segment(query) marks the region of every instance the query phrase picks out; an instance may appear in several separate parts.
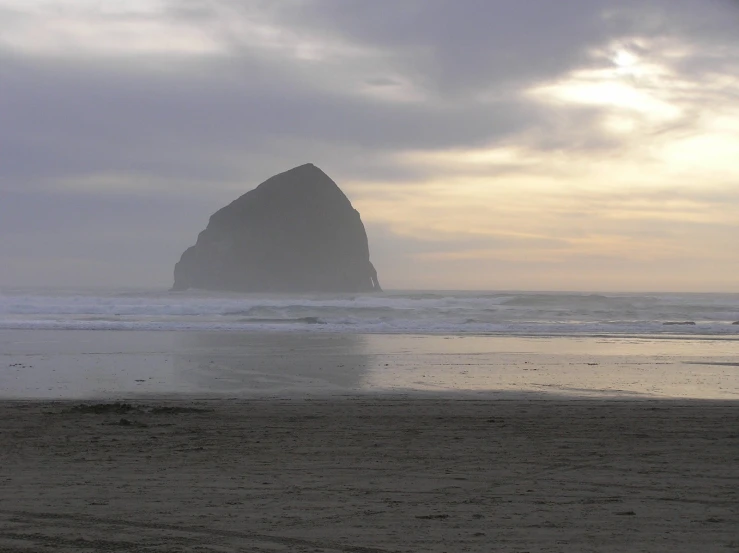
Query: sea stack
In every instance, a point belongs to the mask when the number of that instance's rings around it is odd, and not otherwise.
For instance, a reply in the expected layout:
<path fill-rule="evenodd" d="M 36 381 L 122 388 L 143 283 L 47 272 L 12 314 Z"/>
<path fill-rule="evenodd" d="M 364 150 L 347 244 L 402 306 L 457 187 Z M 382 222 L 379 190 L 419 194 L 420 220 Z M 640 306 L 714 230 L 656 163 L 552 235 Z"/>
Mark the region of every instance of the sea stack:
<path fill-rule="evenodd" d="M 370 260 L 368 240 L 360 215 L 334 181 L 313 164 L 305 164 L 272 177 L 211 216 L 206 229 L 199 234 L 196 244 L 185 251 L 174 269 L 174 290 L 196 289 L 268 293 L 304 293 L 308 292 L 345 293 L 381 291 L 376 271 Z"/>

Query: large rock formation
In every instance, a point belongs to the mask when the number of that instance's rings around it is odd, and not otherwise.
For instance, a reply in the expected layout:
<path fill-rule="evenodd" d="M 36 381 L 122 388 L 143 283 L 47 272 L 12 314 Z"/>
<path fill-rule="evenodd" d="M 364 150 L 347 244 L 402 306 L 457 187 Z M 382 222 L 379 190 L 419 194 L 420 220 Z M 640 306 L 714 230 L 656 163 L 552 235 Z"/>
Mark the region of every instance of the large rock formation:
<path fill-rule="evenodd" d="M 306 164 L 272 177 L 211 216 L 208 226 L 198 237 L 196 244 L 184 252 L 174 271 L 174 290 L 193 288 L 250 292 L 363 292 L 380 290 L 377 274 L 370 260 L 367 236 L 359 214 L 336 184 L 323 171 L 311 164 Z"/>

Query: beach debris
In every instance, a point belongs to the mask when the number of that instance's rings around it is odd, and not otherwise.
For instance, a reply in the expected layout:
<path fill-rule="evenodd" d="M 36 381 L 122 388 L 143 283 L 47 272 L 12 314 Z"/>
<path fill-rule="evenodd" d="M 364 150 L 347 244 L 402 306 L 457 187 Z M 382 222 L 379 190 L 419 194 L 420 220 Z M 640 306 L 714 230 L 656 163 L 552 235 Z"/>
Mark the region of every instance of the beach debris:
<path fill-rule="evenodd" d="M 69 409 L 69 412 L 78 413 L 101 414 L 110 414 L 108 413 L 123 414 L 140 410 L 138 407 L 128 403 L 115 402 L 113 403 L 81 404 L 73 406 Z"/>
<path fill-rule="evenodd" d="M 105 414 L 128 414 L 133 413 L 159 415 L 168 415 L 192 413 L 207 412 L 211 410 L 202 408 L 187 406 L 154 406 L 138 405 L 122 402 L 107 403 L 79 404 L 71 407 L 66 411 L 71 413 L 94 414 L 104 415 Z"/>
<path fill-rule="evenodd" d="M 126 418 L 121 418 L 118 422 L 108 423 L 109 425 L 120 426 L 132 427 L 141 428 L 148 428 L 149 425 L 138 421 L 134 421 Z"/>
<path fill-rule="evenodd" d="M 666 326 L 677 325 L 688 325 L 692 326 L 697 324 L 693 321 L 667 321 L 662 324 Z"/>
<path fill-rule="evenodd" d="M 193 407 L 171 406 L 156 406 L 148 409 L 147 412 L 154 414 L 172 414 L 195 413 L 209 412 L 213 410 L 208 409 Z"/>

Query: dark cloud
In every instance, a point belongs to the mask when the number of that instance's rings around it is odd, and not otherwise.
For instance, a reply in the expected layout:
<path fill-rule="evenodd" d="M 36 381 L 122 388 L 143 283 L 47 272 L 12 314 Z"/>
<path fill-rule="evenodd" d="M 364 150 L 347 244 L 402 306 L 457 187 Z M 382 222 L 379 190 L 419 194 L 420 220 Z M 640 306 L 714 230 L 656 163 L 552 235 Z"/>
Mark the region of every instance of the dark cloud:
<path fill-rule="evenodd" d="M 287 157 L 310 154 L 314 144 L 333 144 L 365 150 L 375 155 L 407 149 L 446 148 L 459 145 L 480 145 L 519 130 L 531 121 L 523 103 L 513 100 L 492 105 L 488 113 L 480 113 L 472 106 L 460 105 L 437 109 L 432 105 L 405 105 L 369 100 L 335 91 L 319 91 L 295 82 L 276 71 L 273 78 L 254 79 L 252 74 L 271 70 L 250 59 L 205 66 L 194 65 L 189 72 L 159 72 L 146 68 L 111 68 L 100 62 L 84 64 L 38 62 L 4 63 L 2 105 L 4 132 L 0 138 L 0 177 L 7 182 L 115 171 L 144 172 L 166 177 L 224 180 L 243 177 L 244 167 L 240 161 L 282 148 Z"/>
<path fill-rule="evenodd" d="M 468 95 L 489 87 L 505 90 L 555 77 L 571 69 L 592 64 L 591 51 L 613 40 L 634 37 L 676 37 L 683 41 L 724 45 L 728 41 L 736 45 L 736 29 L 739 22 L 739 6 L 735 0 L 659 0 L 644 3 L 638 0 L 572 0 L 565 2 L 502 0 L 406 0 L 401 3 L 390 0 L 367 2 L 362 0 L 242 3 L 196 0 L 188 3 L 187 14 L 195 13 L 214 24 L 220 16 L 253 19 L 258 12 L 261 20 L 292 31 L 299 36 L 333 37 L 351 45 L 363 45 L 385 55 L 391 65 L 429 89 L 441 94 Z M 178 1 L 174 2 L 173 13 L 183 13 Z"/>
<path fill-rule="evenodd" d="M 555 76 L 570 68 L 587 62 L 587 49 L 600 44 L 616 31 L 602 19 L 603 3 L 589 0 L 561 2 L 535 2 L 472 0 L 453 2 L 441 0 L 418 0 L 399 4 L 386 1 L 364 2 L 358 0 L 338 3 L 327 1 L 305 4 L 302 10 L 286 10 L 282 16 L 296 26 L 307 21 L 323 32 L 339 34 L 348 41 L 361 41 L 393 56 L 394 61 L 423 86 L 443 95 L 464 97 L 489 87 L 500 89 Z"/>
<path fill-rule="evenodd" d="M 119 171 L 150 174 L 171 178 L 220 181 L 246 178 L 263 173 L 259 160 L 285 156 L 279 167 L 321 157 L 333 147 L 364 152 L 365 163 L 346 163 L 360 156 L 339 156 L 329 164 L 374 175 L 372 167 L 383 164 L 383 156 L 400 151 L 479 147 L 524 134 L 534 148 L 604 149 L 618 147 L 618 139 L 599 130 L 601 110 L 594 108 L 545 108 L 520 95 L 522 86 L 539 82 L 592 62 L 588 52 L 618 37 L 640 32 L 669 30 L 668 20 L 689 37 L 715 41 L 714 26 L 724 29 L 725 14 L 733 12 L 717 0 L 694 7 L 684 0 L 674 4 L 678 9 L 648 7 L 636 13 L 637 4 L 587 0 L 555 2 L 409 0 L 403 3 L 350 0 L 272 3 L 176 2 L 166 15 L 205 25 L 213 34 L 225 30 L 225 17 L 256 17 L 306 38 L 335 36 L 348 45 L 363 45 L 378 50 L 377 56 L 429 95 L 425 100 L 407 103 L 389 101 L 359 93 L 344 85 L 340 65 L 327 81 L 314 62 L 287 59 L 278 64 L 272 54 L 253 48 L 240 49 L 228 56 L 206 56 L 183 60 L 164 57 L 110 59 L 82 56 L 60 60 L 4 54 L 0 59 L 3 93 L 0 103 L 4 132 L 0 137 L 0 178 L 3 184 L 31 186 L 36 180 Z M 370 87 L 391 88 L 399 82 L 391 76 L 373 75 L 373 67 L 362 81 Z M 377 173 L 386 178 L 393 172 L 387 165 Z"/>

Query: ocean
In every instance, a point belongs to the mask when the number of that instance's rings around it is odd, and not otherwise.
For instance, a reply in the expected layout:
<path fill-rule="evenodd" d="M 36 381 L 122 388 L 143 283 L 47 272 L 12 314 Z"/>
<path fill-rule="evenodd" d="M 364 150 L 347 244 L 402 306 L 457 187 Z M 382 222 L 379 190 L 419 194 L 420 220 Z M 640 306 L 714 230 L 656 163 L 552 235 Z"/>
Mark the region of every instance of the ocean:
<path fill-rule="evenodd" d="M 546 292 L 393 291 L 380 294 L 327 296 L 323 295 L 275 296 L 192 291 L 175 293 L 159 290 L 34 290 L 18 288 L 6 288 L 0 291 L 0 329 L 147 331 L 278 332 L 375 334 L 557 336 L 619 335 L 626 336 L 664 335 L 739 336 L 739 300 L 739 294 L 618 293 Z"/>
<path fill-rule="evenodd" d="M 540 292 L 394 291 L 379 294 L 274 296 L 192 291 L 134 290 L 37 290 L 5 288 L 0 295 L 0 398 L 112 398 L 145 396 L 268 397 L 373 394 L 471 394 L 502 398 L 515 396 L 599 398 L 603 397 L 735 399 L 739 396 L 739 323 L 739 294 L 637 294 Z"/>

